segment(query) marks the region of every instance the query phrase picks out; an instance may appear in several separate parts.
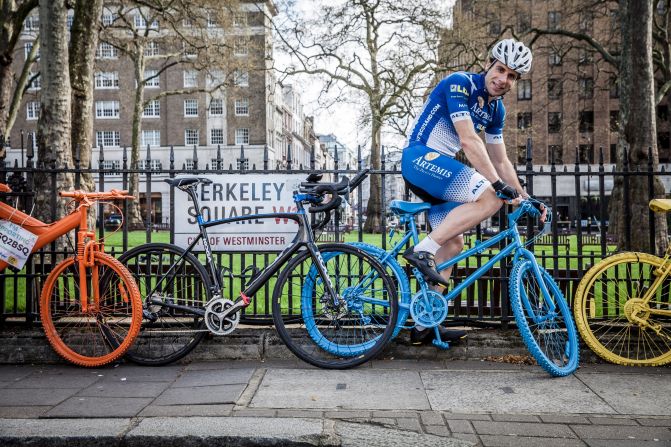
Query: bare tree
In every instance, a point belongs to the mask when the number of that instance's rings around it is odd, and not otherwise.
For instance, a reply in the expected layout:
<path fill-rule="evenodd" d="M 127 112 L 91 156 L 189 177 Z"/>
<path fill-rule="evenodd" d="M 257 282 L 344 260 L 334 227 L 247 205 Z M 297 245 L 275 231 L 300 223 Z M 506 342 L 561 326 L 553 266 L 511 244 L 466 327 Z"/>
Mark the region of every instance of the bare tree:
<path fill-rule="evenodd" d="M 292 57 L 292 65 L 282 70 L 284 75 L 296 75 L 303 74 L 320 76 L 325 80 L 323 94 L 342 88 L 343 94 L 337 97 L 358 98 L 364 111 L 362 122 L 371 130 L 371 165 L 373 169 L 380 169 L 381 139 L 383 127 L 392 124 L 399 132 L 405 129 L 424 92 L 429 85 L 438 66 L 438 47 L 441 29 L 448 25 L 449 11 L 443 6 L 416 0 L 400 2 L 392 0 L 346 0 L 334 2 L 322 2 L 313 19 L 294 15 L 288 8 L 286 22 L 277 27 L 283 49 Z M 381 231 L 381 215 L 380 178 L 372 175 L 370 185 L 370 197 L 367 209 L 366 231 Z"/>
<path fill-rule="evenodd" d="M 131 62 L 135 78 L 131 146 L 131 168 L 139 168 L 143 111 L 152 103 L 166 96 L 216 92 L 229 84 L 234 74 L 231 61 L 234 44 L 224 31 L 231 22 L 238 0 L 217 1 L 213 0 L 171 1 L 152 0 L 146 1 L 126 0 L 107 7 L 113 18 L 112 23 L 104 24 L 101 41 L 111 45 Z M 170 90 L 166 88 L 157 94 L 146 97 L 146 86 L 167 71 L 175 69 L 192 69 L 199 76 L 207 76 L 208 82 L 204 87 L 202 81 L 195 86 Z M 130 177 L 130 194 L 137 196 L 139 191 L 139 174 L 133 173 Z M 129 222 L 136 223 L 142 222 L 137 201 L 130 209 Z"/>
<path fill-rule="evenodd" d="M 98 41 L 99 25 L 104 0 L 76 0 L 73 22 L 70 34 L 70 77 L 72 92 L 72 153 L 74 158 L 78 153 L 81 166 L 87 168 L 90 164 L 93 144 L 92 140 L 93 128 L 93 76 L 95 61 L 95 54 Z M 92 177 L 89 173 L 82 173 L 81 182 L 83 189 L 93 191 L 95 187 Z"/>
<path fill-rule="evenodd" d="M 37 133 L 38 147 L 38 161 L 45 172 L 35 173 L 36 199 L 36 217 L 49 221 L 52 217 L 50 212 L 52 201 L 60 190 L 69 190 L 74 186 L 73 174 L 60 171 L 56 176 L 56 190 L 52 187 L 51 178 L 46 172 L 53 166 L 60 167 L 72 167 L 71 138 L 71 97 L 68 58 L 67 8 L 66 0 L 39 0 L 40 33 L 43 51 L 41 58 L 42 85 L 40 114 Z M 56 201 L 59 205 L 56 218 L 66 213 L 61 201 Z"/>
<path fill-rule="evenodd" d="M 15 82 L 12 66 L 16 46 L 22 30 L 24 22 L 33 9 L 38 6 L 38 0 L 0 0 L 0 135 L 7 136 L 13 124 L 12 109 L 14 118 L 20 105 L 22 94 L 27 83 L 29 70 L 35 59 L 35 54 L 38 47 L 34 44 L 32 53 L 25 63 L 17 86 Z"/>

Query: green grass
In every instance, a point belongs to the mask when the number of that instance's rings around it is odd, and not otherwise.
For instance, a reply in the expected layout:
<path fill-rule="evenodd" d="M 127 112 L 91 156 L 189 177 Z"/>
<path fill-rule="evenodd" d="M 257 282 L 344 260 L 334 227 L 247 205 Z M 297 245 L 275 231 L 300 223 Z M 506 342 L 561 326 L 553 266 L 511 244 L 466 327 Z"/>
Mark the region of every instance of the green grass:
<path fill-rule="evenodd" d="M 534 251 L 542 265 L 549 270 L 555 268 L 555 262 L 558 269 L 563 270 L 578 270 L 579 265 L 585 271 L 592 262 L 591 257 L 596 262 L 602 258 L 601 246 L 583 246 L 583 260 L 578 259 L 577 236 L 571 235 L 567 237 L 569 242 L 568 246 L 560 245 L 556 253 L 558 257 L 557 261 L 551 258 L 553 254 L 553 247 L 546 245 L 536 245 Z M 243 279 L 239 277 L 248 265 L 256 264 L 261 269 L 275 258 L 275 254 L 216 254 L 221 259 L 220 264 L 227 267 L 233 272 L 234 278 L 225 280 L 225 292 L 232 298 L 236 298 L 238 293 L 243 287 Z M 5 272 L 4 284 L 5 312 L 14 312 L 21 313 L 25 312 L 25 300 L 26 282 L 24 269 L 16 276 L 10 272 Z M 269 305 L 275 279 L 273 278 L 259 293 L 255 302 L 248 310 L 252 313 L 270 313 Z M 119 256 L 123 249 L 122 232 L 106 233 L 105 243 L 106 251 Z M 499 251 L 495 249 L 486 251 L 481 255 L 479 262 L 477 257 L 473 257 L 460 263 L 461 268 L 467 266 L 474 267 L 484 264 L 492 256 Z M 131 248 L 146 243 L 147 236 L 145 231 L 135 231 L 128 234 L 128 247 Z M 363 234 L 362 238 L 365 243 L 381 247 L 383 238 L 388 235 L 372 234 Z M 170 238 L 169 233 L 165 231 L 151 233 L 152 242 L 169 242 Z M 353 231 L 343 235 L 345 242 L 354 242 L 360 240 L 357 232 Z M 401 235 L 397 233 L 393 241 L 387 241 L 387 250 L 400 240 Z M 475 236 L 467 236 L 466 240 L 467 246 L 475 245 Z M 606 251 L 611 252 L 616 247 L 609 245 Z M 200 260 L 204 263 L 204 256 L 200 255 Z M 4 280 L 0 279 L 0 286 Z"/>

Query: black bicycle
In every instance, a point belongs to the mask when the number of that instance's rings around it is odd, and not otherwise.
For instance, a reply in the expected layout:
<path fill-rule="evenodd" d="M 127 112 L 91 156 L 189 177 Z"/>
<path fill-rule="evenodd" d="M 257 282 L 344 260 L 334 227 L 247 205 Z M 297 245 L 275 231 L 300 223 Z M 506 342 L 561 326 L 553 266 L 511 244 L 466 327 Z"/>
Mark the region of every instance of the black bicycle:
<path fill-rule="evenodd" d="M 398 314 L 396 289 L 380 263 L 374 257 L 355 247 L 340 243 L 316 245 L 313 229 L 324 227 L 330 218 L 331 211 L 340 206 L 347 194 L 361 183 L 368 171 L 363 171 L 350 181 L 346 178 L 337 183 L 321 183 L 321 174 L 312 173 L 292 195 L 298 211 L 249 215 L 204 221 L 198 202 L 197 185 L 212 183 L 208 179 L 200 177 L 165 179 L 167 183 L 187 193 L 193 202 L 200 233 L 186 249 L 172 244 L 150 243 L 135 247 L 121 256 L 120 260 L 136 278 L 144 303 L 142 331 L 125 357 L 142 365 L 163 365 L 184 357 L 200 342 L 207 332 L 217 335 L 228 335 L 237 328 L 242 312 L 261 288 L 274 282 L 272 301 L 273 320 L 280 338 L 293 353 L 306 362 L 322 368 L 341 369 L 357 366 L 377 355 L 391 338 Z M 206 228 L 218 225 L 267 218 L 290 219 L 298 223 L 298 230 L 291 244 L 278 254 L 274 261 L 256 273 L 234 301 L 223 297 L 223 278 L 230 275 L 230 269 L 216 266 Z M 193 251 L 200 241 L 204 247 L 205 265 L 200 262 Z M 321 217 L 311 225 L 307 211 Z M 275 280 L 275 274 L 285 265 L 279 276 Z"/>

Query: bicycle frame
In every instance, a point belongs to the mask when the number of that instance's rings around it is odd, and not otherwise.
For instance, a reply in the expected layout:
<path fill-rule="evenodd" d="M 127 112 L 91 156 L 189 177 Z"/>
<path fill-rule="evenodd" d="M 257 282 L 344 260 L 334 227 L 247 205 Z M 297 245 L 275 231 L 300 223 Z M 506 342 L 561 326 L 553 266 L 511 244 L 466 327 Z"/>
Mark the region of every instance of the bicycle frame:
<path fill-rule="evenodd" d="M 296 235 L 289 246 L 285 248 L 271 264 L 264 268 L 240 294 L 228 313 L 247 306 L 251 303 L 252 297 L 295 254 L 305 248 L 309 251 L 313 259 L 317 260 L 316 267 L 321 277 L 325 279 L 325 286 L 335 305 L 339 304 L 339 298 L 335 292 L 322 257 L 314 240 L 314 236 L 302 201 L 308 199 L 310 195 L 302 194 L 294 194 L 294 200 L 297 206 L 297 212 L 289 213 L 268 213 L 233 217 L 229 218 L 205 221 L 200 210 L 196 193 L 194 188 L 190 188 L 185 191 L 190 197 L 194 204 L 199 233 L 187 248 L 185 252 L 160 279 L 148 295 L 151 304 L 159 304 L 173 309 L 185 311 L 202 316 L 206 315 L 204 309 L 169 303 L 151 297 L 160 286 L 164 279 L 169 278 L 173 269 L 184 257 L 187 253 L 191 253 L 197 244 L 202 241 L 206 257 L 206 263 L 213 283 L 211 287 L 213 298 L 221 297 L 222 284 L 212 255 L 212 250 L 206 229 L 214 226 L 243 221 L 270 218 L 283 218 L 295 221 L 299 227 Z"/>
<path fill-rule="evenodd" d="M 459 263 L 463 260 L 480 253 L 496 245 L 503 240 L 510 240 L 510 242 L 487 262 L 454 287 L 445 298 L 449 301 L 454 300 L 465 289 L 470 286 L 487 272 L 497 263 L 514 252 L 514 262 L 518 262 L 520 258 L 528 259 L 531 263 L 536 278 L 541 279 L 542 275 L 533 253 L 527 249 L 521 239 L 517 226 L 517 220 L 525 214 L 529 205 L 524 204 L 508 215 L 508 228 L 486 241 L 480 242 L 473 247 L 464 251 L 455 257 L 436 266 L 436 270 L 440 272 Z M 412 239 L 414 246 L 419 242 L 418 229 L 414 217 L 408 216 L 403 218 L 402 223 L 407 223 L 410 227 L 401 240 L 388 251 L 382 259 L 383 264 L 390 257 L 395 258 L 404 246 Z M 550 312 L 547 317 L 540 318 L 535 317 L 534 322 L 539 323 L 550 317 L 556 308 L 554 302 L 548 302 Z M 422 290 L 426 290 L 426 283 L 420 272 L 413 269 L 416 277 L 420 283 Z M 537 281 L 544 295 L 549 293 L 544 281 Z M 532 309 L 527 309 L 530 315 L 537 315 Z"/>

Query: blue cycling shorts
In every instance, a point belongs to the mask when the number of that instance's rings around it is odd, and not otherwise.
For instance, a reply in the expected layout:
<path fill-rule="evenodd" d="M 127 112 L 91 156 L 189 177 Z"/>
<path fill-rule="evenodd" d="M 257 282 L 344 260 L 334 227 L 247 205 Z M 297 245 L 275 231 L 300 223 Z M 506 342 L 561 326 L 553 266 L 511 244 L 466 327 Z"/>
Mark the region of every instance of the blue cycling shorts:
<path fill-rule="evenodd" d="M 413 144 L 403 150 L 401 166 L 403 178 L 407 183 L 410 190 L 422 200 L 432 204 L 428 214 L 430 224 L 432 228 L 436 228 L 446 217 L 451 210 L 462 204 L 476 201 L 490 184 L 480 173 L 449 156 L 420 144 Z"/>

